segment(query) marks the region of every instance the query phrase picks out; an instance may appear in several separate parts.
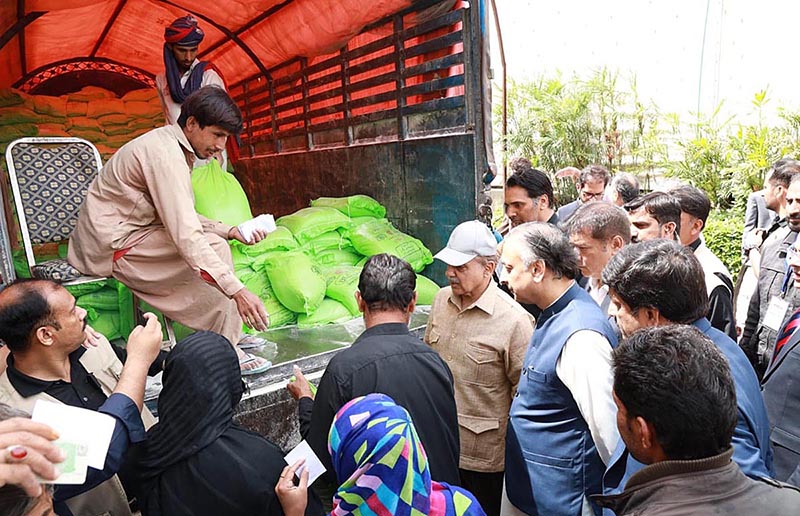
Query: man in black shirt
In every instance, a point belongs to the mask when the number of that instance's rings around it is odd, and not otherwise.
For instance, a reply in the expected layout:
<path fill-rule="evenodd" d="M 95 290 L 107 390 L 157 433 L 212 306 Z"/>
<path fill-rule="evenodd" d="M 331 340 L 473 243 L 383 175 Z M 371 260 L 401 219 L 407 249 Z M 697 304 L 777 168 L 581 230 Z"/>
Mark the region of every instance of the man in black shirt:
<path fill-rule="evenodd" d="M 679 239 L 682 245 L 691 247 L 703 268 L 709 299 L 709 311 L 707 316 L 712 326 L 725 333 L 735 341 L 738 337 L 735 325 L 733 305 L 733 283 L 730 272 L 722 262 L 706 245 L 701 236 L 711 209 L 711 204 L 707 195 L 701 190 L 696 187 L 688 185 L 681 185 L 668 192 L 679 202 L 681 211 L 681 221 L 679 233 Z"/>
<path fill-rule="evenodd" d="M 459 435 L 452 374 L 447 365 L 436 352 L 408 332 L 408 322 L 416 304 L 416 276 L 408 263 L 391 255 L 379 254 L 370 258 L 365 265 L 360 277 L 356 298 L 367 328 L 350 347 L 337 354 L 330 362 L 320 382 L 315 398 L 308 383 L 300 372 L 296 371 L 296 381 L 289 383 L 287 389 L 299 402 L 300 432 L 329 471 L 334 471 L 328 451 L 328 436 L 333 417 L 340 408 L 351 399 L 371 393 L 382 393 L 391 397 L 410 413 L 428 457 L 433 480 L 459 485 Z"/>
<path fill-rule="evenodd" d="M 70 378 L 70 382 L 62 379 L 44 380 L 23 373 L 16 367 L 13 354 L 7 358 L 7 374 L 9 382 L 23 398 L 27 398 L 44 393 L 67 405 L 83 408 L 96 411 L 105 403 L 108 398 L 103 390 L 103 386 L 98 380 L 93 373 L 88 372 L 79 362 L 88 349 L 82 346 L 68 355 Z M 152 362 L 148 371 L 148 376 L 155 376 L 159 372 L 168 352 L 160 351 L 156 360 Z M 127 359 L 127 350 L 110 343 L 112 351 L 123 365 Z M 87 333 L 94 331 L 89 329 Z"/>

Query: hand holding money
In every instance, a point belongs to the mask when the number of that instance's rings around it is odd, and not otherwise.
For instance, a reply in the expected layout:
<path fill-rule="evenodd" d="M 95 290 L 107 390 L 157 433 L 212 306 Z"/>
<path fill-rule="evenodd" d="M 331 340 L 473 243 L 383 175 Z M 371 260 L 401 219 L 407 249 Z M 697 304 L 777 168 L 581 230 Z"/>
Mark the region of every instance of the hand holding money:
<path fill-rule="evenodd" d="M 29 496 L 36 497 L 41 493 L 40 479 L 53 480 L 59 475 L 56 465 L 63 462 L 66 457 L 64 453 L 53 441 L 58 438 L 58 434 L 50 427 L 44 424 L 35 422 L 25 418 L 15 417 L 0 422 L 0 449 L 5 450 L 0 458 L 0 486 L 11 484 L 17 485 L 23 488 Z"/>

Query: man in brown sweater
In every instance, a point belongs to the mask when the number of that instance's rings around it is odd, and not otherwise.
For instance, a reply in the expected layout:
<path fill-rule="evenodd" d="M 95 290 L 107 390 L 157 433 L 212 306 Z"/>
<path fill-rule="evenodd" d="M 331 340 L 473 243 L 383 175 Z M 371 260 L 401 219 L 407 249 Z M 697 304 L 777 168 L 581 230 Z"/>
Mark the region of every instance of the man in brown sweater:
<path fill-rule="evenodd" d="M 727 361 L 712 342 L 694 327 L 682 325 L 669 325 L 638 330 L 614 351 L 614 398 L 618 408 L 617 423 L 623 441 L 636 460 L 648 465 L 630 477 L 621 495 L 593 497 L 600 506 L 614 510 L 615 515 L 660 516 L 715 514 L 758 514 L 762 516 L 793 514 L 800 510 L 800 489 L 768 479 L 754 480 L 746 477 L 732 459 L 731 439 L 737 420 L 735 388 Z"/>

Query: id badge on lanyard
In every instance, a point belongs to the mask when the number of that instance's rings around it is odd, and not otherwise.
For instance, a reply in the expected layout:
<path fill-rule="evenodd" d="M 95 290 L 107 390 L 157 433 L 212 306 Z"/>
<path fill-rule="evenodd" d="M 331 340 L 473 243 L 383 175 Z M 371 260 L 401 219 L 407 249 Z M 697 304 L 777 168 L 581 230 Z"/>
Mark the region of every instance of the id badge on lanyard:
<path fill-rule="evenodd" d="M 771 296 L 768 307 L 762 324 L 771 330 L 778 332 L 781 327 L 789 307 L 789 303 L 782 297 L 785 296 L 789 281 L 791 277 L 791 269 L 787 266 L 780 296 Z"/>

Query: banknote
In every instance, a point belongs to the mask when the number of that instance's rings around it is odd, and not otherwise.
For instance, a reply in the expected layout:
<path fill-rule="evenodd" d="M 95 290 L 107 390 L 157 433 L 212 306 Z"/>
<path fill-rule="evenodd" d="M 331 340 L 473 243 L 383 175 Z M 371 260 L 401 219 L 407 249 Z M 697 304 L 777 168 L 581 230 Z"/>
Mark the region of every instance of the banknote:
<path fill-rule="evenodd" d="M 85 484 L 88 465 L 88 454 L 89 448 L 88 444 L 84 442 L 69 441 L 62 439 L 53 442 L 66 454 L 66 458 L 62 463 L 56 464 L 60 474 L 55 480 L 50 480 L 40 479 L 42 483 L 57 484 Z"/>

